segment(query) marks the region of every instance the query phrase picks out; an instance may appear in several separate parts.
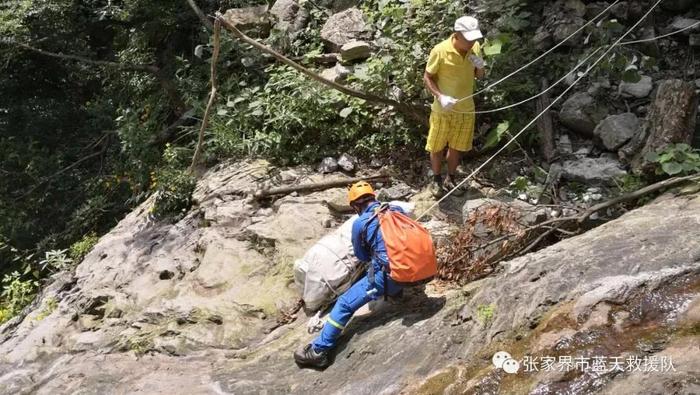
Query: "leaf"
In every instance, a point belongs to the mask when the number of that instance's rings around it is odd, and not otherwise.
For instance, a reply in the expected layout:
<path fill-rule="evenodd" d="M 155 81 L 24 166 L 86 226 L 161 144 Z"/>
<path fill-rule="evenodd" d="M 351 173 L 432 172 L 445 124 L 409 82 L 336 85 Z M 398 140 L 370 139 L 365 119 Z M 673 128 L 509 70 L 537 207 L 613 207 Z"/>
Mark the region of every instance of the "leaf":
<path fill-rule="evenodd" d="M 483 48 L 483 51 L 484 55 L 488 56 L 492 56 L 500 54 L 502 50 L 503 43 L 500 38 L 497 38 L 492 40 L 488 40 Z"/>
<path fill-rule="evenodd" d="M 351 107 L 347 107 L 343 109 L 342 109 L 339 114 L 341 118 L 346 118 L 352 113 L 353 109 Z"/>
<path fill-rule="evenodd" d="M 676 162 L 667 162 L 662 164 L 662 169 L 666 174 L 671 175 L 675 175 L 680 173 L 684 170 L 683 169 L 682 165 Z"/>
<path fill-rule="evenodd" d="M 510 124 L 508 121 L 503 121 L 496 126 L 496 128 L 492 129 L 487 136 L 484 148 L 485 149 L 491 148 L 499 143 L 503 135 L 509 130 Z"/>
<path fill-rule="evenodd" d="M 217 115 L 222 116 L 229 114 L 227 113 L 229 112 L 225 109 L 220 109 L 217 111 Z"/>
<path fill-rule="evenodd" d="M 649 152 L 645 155 L 645 159 L 650 162 L 658 162 L 659 160 L 659 155 L 655 152 Z"/>
<path fill-rule="evenodd" d="M 622 78 L 623 81 L 629 83 L 636 83 L 640 81 L 641 80 L 641 76 L 638 71 L 637 67 L 633 65 L 629 65 L 625 70 L 623 73 Z"/>

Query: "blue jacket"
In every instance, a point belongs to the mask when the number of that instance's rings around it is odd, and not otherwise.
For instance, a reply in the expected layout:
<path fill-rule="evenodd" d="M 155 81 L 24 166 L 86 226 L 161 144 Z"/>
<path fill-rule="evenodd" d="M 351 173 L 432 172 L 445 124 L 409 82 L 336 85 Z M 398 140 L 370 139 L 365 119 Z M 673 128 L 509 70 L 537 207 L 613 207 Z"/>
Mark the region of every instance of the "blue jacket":
<path fill-rule="evenodd" d="M 354 222 L 352 229 L 352 243 L 355 256 L 362 262 L 372 262 L 376 273 L 382 269 L 382 263 L 386 264 L 388 261 L 385 244 L 382 235 L 378 218 L 373 219 L 367 226 L 366 234 L 363 235 L 363 229 L 366 223 L 374 216 L 375 208 L 379 208 L 380 202 L 376 201 L 367 206 Z M 400 207 L 391 205 L 390 209 L 394 211 L 404 212 Z M 368 243 L 364 243 L 365 239 Z"/>

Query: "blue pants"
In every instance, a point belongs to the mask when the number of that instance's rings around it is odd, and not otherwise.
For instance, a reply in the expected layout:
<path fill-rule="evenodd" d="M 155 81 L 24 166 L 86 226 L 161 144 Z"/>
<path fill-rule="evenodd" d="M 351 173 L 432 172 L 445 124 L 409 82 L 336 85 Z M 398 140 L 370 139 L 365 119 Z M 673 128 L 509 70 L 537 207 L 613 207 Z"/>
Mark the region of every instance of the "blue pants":
<path fill-rule="evenodd" d="M 319 351 L 333 349 L 336 345 L 337 339 L 356 311 L 370 301 L 380 296 L 383 296 L 386 288 L 390 297 L 396 294 L 403 288 L 387 276 L 388 287 L 385 287 L 383 272 L 375 269 L 375 287 L 377 291 L 373 296 L 366 293 L 372 288 L 370 282 L 368 275 L 366 275 L 340 296 L 334 306 L 320 334 L 312 343 L 314 350 Z"/>

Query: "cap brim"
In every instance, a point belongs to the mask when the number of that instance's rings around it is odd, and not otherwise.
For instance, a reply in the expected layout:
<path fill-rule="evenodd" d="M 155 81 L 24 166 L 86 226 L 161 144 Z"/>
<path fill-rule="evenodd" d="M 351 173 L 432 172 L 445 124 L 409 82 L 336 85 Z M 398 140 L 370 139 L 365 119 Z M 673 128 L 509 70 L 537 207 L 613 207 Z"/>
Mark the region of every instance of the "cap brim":
<path fill-rule="evenodd" d="M 461 33 L 466 40 L 470 41 L 474 41 L 483 38 L 483 35 L 480 30 L 474 30 L 472 31 L 462 31 Z"/>

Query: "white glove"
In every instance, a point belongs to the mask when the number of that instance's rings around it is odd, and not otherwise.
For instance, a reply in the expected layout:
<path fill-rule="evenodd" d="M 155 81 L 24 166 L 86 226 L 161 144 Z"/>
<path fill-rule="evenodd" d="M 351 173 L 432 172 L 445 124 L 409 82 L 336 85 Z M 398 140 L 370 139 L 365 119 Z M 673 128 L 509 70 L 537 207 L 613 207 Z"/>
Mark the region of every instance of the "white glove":
<path fill-rule="evenodd" d="M 471 54 L 470 56 L 469 54 L 469 59 L 477 69 L 482 69 L 486 66 L 486 62 L 482 58 L 475 55 L 476 54 Z"/>
<path fill-rule="evenodd" d="M 438 100 L 440 104 L 443 109 L 448 110 L 455 105 L 458 101 L 458 100 L 450 96 L 444 95 L 442 94 L 438 96 Z"/>

